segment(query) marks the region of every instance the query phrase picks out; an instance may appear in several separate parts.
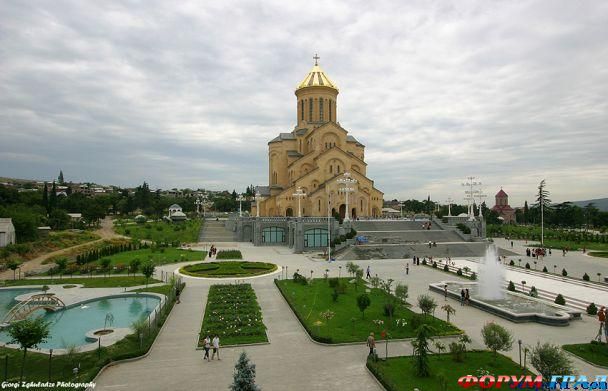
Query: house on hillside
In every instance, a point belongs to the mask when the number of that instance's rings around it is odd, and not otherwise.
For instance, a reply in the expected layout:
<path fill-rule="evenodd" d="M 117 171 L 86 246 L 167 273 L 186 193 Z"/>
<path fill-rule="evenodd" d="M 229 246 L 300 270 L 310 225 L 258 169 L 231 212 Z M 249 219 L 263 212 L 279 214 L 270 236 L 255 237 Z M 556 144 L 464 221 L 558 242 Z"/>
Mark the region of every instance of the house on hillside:
<path fill-rule="evenodd" d="M 0 218 L 0 248 L 5 247 L 10 244 L 14 244 L 16 241 L 16 235 L 14 226 L 11 218 Z"/>

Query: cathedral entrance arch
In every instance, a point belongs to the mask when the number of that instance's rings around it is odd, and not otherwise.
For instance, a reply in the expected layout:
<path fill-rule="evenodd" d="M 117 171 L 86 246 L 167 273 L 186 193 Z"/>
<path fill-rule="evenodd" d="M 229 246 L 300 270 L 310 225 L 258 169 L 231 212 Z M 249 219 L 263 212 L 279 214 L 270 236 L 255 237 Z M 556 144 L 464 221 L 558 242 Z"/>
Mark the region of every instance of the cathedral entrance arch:
<path fill-rule="evenodd" d="M 379 217 L 379 211 L 377 207 L 373 207 L 372 210 L 372 216 L 375 217 Z"/>
<path fill-rule="evenodd" d="M 292 217 L 293 215 L 293 209 L 290 207 L 286 209 L 286 217 Z"/>
<path fill-rule="evenodd" d="M 344 220 L 346 212 L 346 208 L 345 204 L 341 204 L 339 208 L 339 213 L 340 219 Z"/>
<path fill-rule="evenodd" d="M 356 208 L 352 208 L 351 212 L 351 216 L 349 216 L 353 219 L 356 219 L 357 217 L 357 215 Z"/>

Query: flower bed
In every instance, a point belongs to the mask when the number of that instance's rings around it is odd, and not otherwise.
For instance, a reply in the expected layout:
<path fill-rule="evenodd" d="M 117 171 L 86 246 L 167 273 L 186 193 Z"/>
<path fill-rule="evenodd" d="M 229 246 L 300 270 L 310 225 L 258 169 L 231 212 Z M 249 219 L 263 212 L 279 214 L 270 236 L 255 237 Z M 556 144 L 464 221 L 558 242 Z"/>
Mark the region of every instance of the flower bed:
<path fill-rule="evenodd" d="M 187 275 L 195 277 L 222 278 L 243 277 L 261 275 L 270 273 L 276 270 L 277 266 L 271 263 L 234 261 L 227 261 L 225 262 L 221 262 L 199 263 L 182 267 L 179 272 Z"/>
<path fill-rule="evenodd" d="M 222 346 L 268 342 L 266 327 L 263 322 L 262 315 L 255 293 L 250 284 L 238 284 L 236 285 L 212 285 L 210 288 L 205 313 L 199 336 L 198 346 L 202 347 L 204 338 L 208 335 L 212 336 L 218 333 Z"/>

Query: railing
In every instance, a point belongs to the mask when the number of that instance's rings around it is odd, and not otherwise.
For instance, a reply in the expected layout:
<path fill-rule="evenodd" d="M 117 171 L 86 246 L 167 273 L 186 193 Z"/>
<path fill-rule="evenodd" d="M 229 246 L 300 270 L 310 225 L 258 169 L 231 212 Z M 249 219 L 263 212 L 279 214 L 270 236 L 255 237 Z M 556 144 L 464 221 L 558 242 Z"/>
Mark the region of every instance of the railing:
<path fill-rule="evenodd" d="M 43 309 L 51 310 L 55 311 L 59 309 L 64 309 L 65 305 L 62 300 L 52 294 L 43 293 L 45 294 L 39 294 L 33 295 L 28 299 L 18 304 L 10 310 L 4 318 L 3 323 L 6 324 L 24 319 L 36 310 Z"/>

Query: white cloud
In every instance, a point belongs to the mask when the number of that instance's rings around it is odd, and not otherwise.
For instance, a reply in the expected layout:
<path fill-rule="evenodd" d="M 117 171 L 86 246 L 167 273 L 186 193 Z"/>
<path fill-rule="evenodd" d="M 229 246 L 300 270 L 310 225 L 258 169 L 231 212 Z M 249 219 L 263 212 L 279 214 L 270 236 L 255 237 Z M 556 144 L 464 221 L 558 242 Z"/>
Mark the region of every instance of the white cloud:
<path fill-rule="evenodd" d="M 266 143 L 278 133 L 292 130 L 295 118 L 293 89 L 312 65 L 312 53 L 319 52 L 324 69 L 340 88 L 338 120 L 367 147 L 368 173 L 388 198 L 461 198 L 463 177 L 477 174 L 491 196 L 503 185 L 515 206 L 532 199 L 537 181 L 546 177 L 554 200 L 607 197 L 608 86 L 608 3 L 549 1 L 509 2 L 415 2 L 381 1 L 371 7 L 364 1 L 248 2 L 146 2 L 145 6 L 110 2 L 57 1 L 52 4 L 5 2 L 0 17 L 0 133 L 0 158 L 3 176 L 51 177 L 61 168 L 68 178 L 132 186 L 145 180 L 162 187 L 206 187 L 243 189 L 247 184 L 267 182 Z"/>

